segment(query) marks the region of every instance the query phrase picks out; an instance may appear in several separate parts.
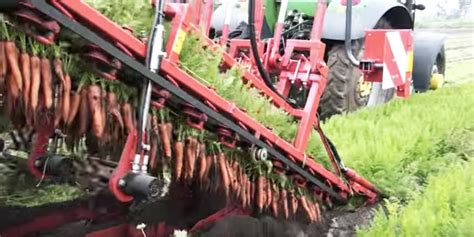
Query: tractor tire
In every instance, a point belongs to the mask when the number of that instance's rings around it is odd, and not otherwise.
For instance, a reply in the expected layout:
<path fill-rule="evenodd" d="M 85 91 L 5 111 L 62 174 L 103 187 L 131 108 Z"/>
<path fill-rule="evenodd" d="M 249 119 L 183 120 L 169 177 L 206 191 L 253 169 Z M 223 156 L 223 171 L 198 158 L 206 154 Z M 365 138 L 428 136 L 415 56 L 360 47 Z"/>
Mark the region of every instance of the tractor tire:
<path fill-rule="evenodd" d="M 371 83 L 370 93 L 362 94 L 360 91 L 360 86 L 359 82 L 361 78 L 362 74 L 356 67 L 352 65 L 346 54 L 344 42 L 337 42 L 332 45 L 327 55 L 327 64 L 329 68 L 329 72 L 327 78 L 326 88 L 321 98 L 319 113 L 322 120 L 325 120 L 334 115 L 352 112 L 364 106 L 374 106 L 386 103 L 394 97 L 395 93 L 395 89 L 382 90 L 381 83 Z M 353 40 L 353 51 L 355 55 L 362 55 L 364 47 L 364 40 Z M 392 27 L 388 21 L 382 18 L 375 27 L 375 29 L 391 29 Z"/>

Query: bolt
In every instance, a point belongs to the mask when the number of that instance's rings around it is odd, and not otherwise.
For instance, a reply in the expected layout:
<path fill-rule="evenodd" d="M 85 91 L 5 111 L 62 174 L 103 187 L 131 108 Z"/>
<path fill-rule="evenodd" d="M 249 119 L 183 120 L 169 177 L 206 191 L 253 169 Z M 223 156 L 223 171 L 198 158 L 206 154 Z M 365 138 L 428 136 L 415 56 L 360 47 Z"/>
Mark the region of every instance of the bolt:
<path fill-rule="evenodd" d="M 121 187 L 125 187 L 126 185 L 126 181 L 124 179 L 120 179 L 118 183 L 119 186 Z"/>
<path fill-rule="evenodd" d="M 42 163 L 40 160 L 36 160 L 34 163 L 35 167 L 41 167 Z"/>
<path fill-rule="evenodd" d="M 267 149 L 263 148 L 261 149 L 260 150 L 259 155 L 261 160 L 267 160 L 268 156 L 268 152 Z"/>

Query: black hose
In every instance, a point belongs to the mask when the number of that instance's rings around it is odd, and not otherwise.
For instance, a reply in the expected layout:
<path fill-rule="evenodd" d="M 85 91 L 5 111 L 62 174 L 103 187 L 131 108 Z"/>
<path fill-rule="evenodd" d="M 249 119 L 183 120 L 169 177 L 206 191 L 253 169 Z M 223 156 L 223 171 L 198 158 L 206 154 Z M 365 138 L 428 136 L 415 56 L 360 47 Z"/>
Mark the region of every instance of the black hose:
<path fill-rule="evenodd" d="M 346 13 L 345 38 L 345 42 L 346 54 L 352 65 L 356 66 L 358 67 L 360 63 L 358 59 L 355 58 L 352 51 L 352 39 L 351 35 L 352 27 L 352 0 L 347 0 L 346 7 Z"/>
<path fill-rule="evenodd" d="M 147 51 L 145 61 L 146 68 L 150 68 L 152 52 L 154 37 L 156 33 L 156 26 L 162 23 L 164 18 L 162 12 L 164 5 L 164 0 L 159 0 L 157 5 L 155 7 L 155 13 L 151 31 L 150 32 L 150 36 L 148 40 L 147 47 Z M 145 129 L 143 126 L 143 122 L 145 115 L 144 113 L 148 113 L 148 111 L 144 111 L 144 109 L 140 107 L 141 111 L 138 115 L 138 133 L 136 149 L 137 154 L 141 153 L 143 138 L 143 130 Z M 149 88 L 147 87 L 153 86 L 149 80 L 144 80 L 143 82 L 140 101 L 140 105 L 144 105 L 147 99 L 146 97 L 146 93 Z"/>
<path fill-rule="evenodd" d="M 296 106 L 296 102 L 284 96 L 276 90 L 270 78 L 270 77 L 265 70 L 263 65 L 260 59 L 260 56 L 258 52 L 258 48 L 256 39 L 255 24 L 255 2 L 254 0 L 250 0 L 249 2 L 248 17 L 248 23 L 249 35 L 251 46 L 252 53 L 254 57 L 255 62 L 259 72 L 263 80 L 267 87 L 268 87 L 279 96 L 285 100 L 286 102 L 294 107 Z"/>
<path fill-rule="evenodd" d="M 322 137 L 322 139 L 323 145 L 329 147 L 330 150 L 332 154 L 328 154 L 332 161 L 336 163 L 335 165 L 337 166 L 340 172 L 342 172 L 345 168 L 344 166 L 341 158 L 334 143 L 327 137 L 322 128 L 320 124 L 320 117 L 318 112 L 316 115 L 317 123 L 318 124 L 314 126 L 317 131 Z"/>

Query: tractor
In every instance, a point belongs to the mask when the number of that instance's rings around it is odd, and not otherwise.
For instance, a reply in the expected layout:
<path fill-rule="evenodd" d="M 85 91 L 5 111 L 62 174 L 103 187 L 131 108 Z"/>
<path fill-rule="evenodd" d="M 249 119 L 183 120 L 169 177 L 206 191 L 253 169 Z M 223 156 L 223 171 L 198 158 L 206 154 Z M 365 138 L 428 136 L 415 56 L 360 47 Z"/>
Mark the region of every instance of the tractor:
<path fill-rule="evenodd" d="M 387 102 L 395 97 L 395 88 L 382 88 L 381 82 L 366 82 L 359 68 L 358 60 L 362 59 L 365 48 L 365 31 L 372 29 L 414 29 L 416 11 L 425 9 L 424 5 L 418 4 L 413 0 L 401 1 L 361 0 L 353 1 L 353 11 L 351 20 L 346 23 L 346 0 L 333 0 L 329 5 L 324 21 L 322 37 L 323 41 L 326 45 L 325 59 L 330 68 L 326 88 L 322 96 L 319 111 L 321 119 L 326 119 L 333 115 L 354 111 L 362 107 L 379 105 Z M 444 39 L 442 35 L 422 32 L 415 32 L 414 39 L 412 92 L 425 92 L 431 89 L 436 89 L 443 85 L 445 68 Z M 284 23 L 283 39 L 309 39 L 313 22 L 311 20 L 314 16 L 317 1 L 297 0 L 289 0 L 286 9 L 287 14 Z M 265 4 L 263 38 L 269 38 L 277 21 L 281 1 L 266 0 Z M 238 1 L 240 3 L 232 6 L 235 13 L 230 20 L 230 30 L 235 30 L 243 22 L 247 22 L 246 1 Z M 222 29 L 227 5 L 232 1 L 222 1 L 226 3 L 216 9 L 213 16 L 212 26 L 216 32 Z M 350 52 L 354 57 L 348 55 L 347 47 L 351 48 Z M 348 23 L 351 29 L 349 34 L 346 28 Z"/>
<path fill-rule="evenodd" d="M 192 234 L 214 232 L 219 237 L 233 229 L 245 236 L 246 225 L 232 222 L 219 233 L 219 222 L 249 218 L 268 218 L 274 223 L 318 226 L 325 222 L 333 208 L 344 206 L 367 206 L 377 203 L 384 194 L 378 187 L 345 165 L 334 144 L 324 132 L 320 121 L 361 107 L 382 104 L 397 96 L 407 98 L 413 92 L 423 92 L 442 85 L 445 65 L 442 36 L 413 33 L 415 11 L 425 9 L 412 1 L 338 0 L 224 1 L 220 4 L 210 1 L 121 0 L 2 0 L 0 4 L 0 95 L 1 117 L 9 123 L 2 127 L 11 139 L 1 140 L 0 161 L 37 182 L 35 188 L 45 184 L 66 184 L 81 188 L 83 196 L 71 201 L 25 209 L 1 207 L 0 236 L 4 237 L 42 234 L 63 236 L 70 232 L 80 236 L 169 236 L 176 228 Z M 13 175 L 9 189 L 17 188 L 17 177 Z"/>

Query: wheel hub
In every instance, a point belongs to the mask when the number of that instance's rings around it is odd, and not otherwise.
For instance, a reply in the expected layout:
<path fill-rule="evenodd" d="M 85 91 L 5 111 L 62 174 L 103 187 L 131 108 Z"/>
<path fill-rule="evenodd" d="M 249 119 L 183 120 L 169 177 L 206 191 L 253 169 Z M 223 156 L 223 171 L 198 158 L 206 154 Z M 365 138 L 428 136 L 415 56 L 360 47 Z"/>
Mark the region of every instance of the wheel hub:
<path fill-rule="evenodd" d="M 366 82 L 363 75 L 361 75 L 357 83 L 357 88 L 356 90 L 360 97 L 361 98 L 365 98 L 369 96 L 372 88 L 372 83 L 370 82 Z"/>
<path fill-rule="evenodd" d="M 434 65 L 432 71 L 432 75 L 430 81 L 430 88 L 431 90 L 435 90 L 440 88 L 443 86 L 444 82 L 444 75 L 440 73 L 439 74 L 439 70 L 437 66 L 438 65 Z"/>

